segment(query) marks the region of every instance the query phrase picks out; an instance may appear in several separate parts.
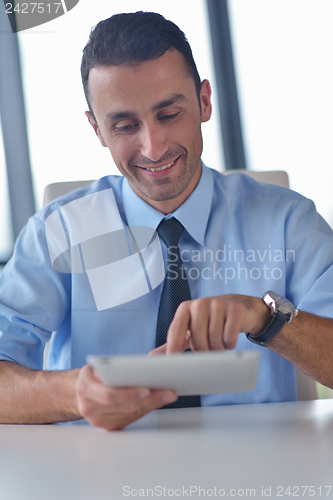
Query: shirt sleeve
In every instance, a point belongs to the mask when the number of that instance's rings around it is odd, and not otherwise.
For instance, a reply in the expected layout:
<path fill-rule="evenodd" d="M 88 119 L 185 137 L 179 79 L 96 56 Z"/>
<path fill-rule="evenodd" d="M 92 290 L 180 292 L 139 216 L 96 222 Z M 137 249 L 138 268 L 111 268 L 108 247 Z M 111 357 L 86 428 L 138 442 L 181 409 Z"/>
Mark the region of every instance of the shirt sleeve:
<path fill-rule="evenodd" d="M 300 309 L 323 317 L 333 317 L 333 231 L 318 213 L 313 202 L 302 197 L 287 219 L 285 227 L 287 292 L 289 299 Z"/>
<path fill-rule="evenodd" d="M 70 313 L 70 296 L 71 276 L 67 273 L 60 273 L 52 268 L 46 240 L 44 223 L 37 215 L 31 218 L 19 237 L 16 243 L 13 256 L 5 268 L 0 278 L 0 360 L 9 360 L 34 369 L 43 369 L 43 355 L 46 342 L 50 339 L 52 332 L 60 329 L 62 325 L 69 323 L 66 319 Z"/>

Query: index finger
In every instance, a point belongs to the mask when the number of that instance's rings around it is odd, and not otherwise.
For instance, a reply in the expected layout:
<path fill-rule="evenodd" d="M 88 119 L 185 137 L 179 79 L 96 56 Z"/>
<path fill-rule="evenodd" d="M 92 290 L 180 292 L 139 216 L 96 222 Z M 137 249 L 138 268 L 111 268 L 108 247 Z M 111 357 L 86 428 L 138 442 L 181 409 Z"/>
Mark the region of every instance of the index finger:
<path fill-rule="evenodd" d="M 190 328 L 190 321 L 191 317 L 190 312 L 190 301 L 185 301 L 180 304 L 170 325 L 167 335 L 166 350 L 166 354 L 176 353 L 183 352 L 184 347 L 187 343 L 188 336 L 187 333 Z"/>

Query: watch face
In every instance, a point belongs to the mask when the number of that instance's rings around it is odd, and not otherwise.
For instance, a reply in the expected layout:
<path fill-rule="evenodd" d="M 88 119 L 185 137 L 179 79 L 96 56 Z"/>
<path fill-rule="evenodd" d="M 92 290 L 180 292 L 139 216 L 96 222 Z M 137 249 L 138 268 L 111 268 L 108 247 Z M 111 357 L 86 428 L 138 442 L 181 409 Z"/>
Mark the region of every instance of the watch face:
<path fill-rule="evenodd" d="M 289 315 L 295 310 L 295 306 L 292 304 L 293 303 L 281 295 L 275 292 L 270 291 L 268 292 L 267 292 L 263 298 L 264 301 L 274 312 L 278 310 L 279 311 L 284 314 Z"/>

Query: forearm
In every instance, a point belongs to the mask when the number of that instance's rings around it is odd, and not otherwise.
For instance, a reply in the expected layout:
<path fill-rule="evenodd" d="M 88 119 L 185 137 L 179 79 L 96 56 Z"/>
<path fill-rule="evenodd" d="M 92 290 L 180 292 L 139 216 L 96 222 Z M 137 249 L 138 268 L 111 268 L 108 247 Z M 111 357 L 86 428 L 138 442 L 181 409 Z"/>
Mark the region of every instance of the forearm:
<path fill-rule="evenodd" d="M 311 377 L 326 386 L 333 388 L 333 320 L 328 318 L 324 318 L 300 311 L 297 317 L 292 320 L 290 324 L 286 324 L 281 331 L 267 346 L 271 349 L 290 361 Z"/>
<path fill-rule="evenodd" d="M 30 370 L 20 365 L 10 362 L 0 360 L 0 423 L 25 424 L 38 424 L 74 420 L 81 418 L 77 409 L 76 384 L 79 370 L 62 371 L 56 372 L 38 371 Z"/>
<path fill-rule="evenodd" d="M 267 326 L 271 319 L 271 312 L 263 300 L 257 297 L 231 294 L 222 296 L 202 298 L 183 302 L 178 308 L 169 329 L 166 344 L 154 350 L 153 354 L 181 352 L 188 347 L 195 351 L 208 350 L 230 350 L 236 347 L 240 332 L 249 332 L 254 336 L 259 335 Z M 267 343 L 267 347 L 271 349 L 290 361 L 311 377 L 329 387 L 333 388 L 333 319 L 325 318 L 301 311 L 291 322 L 286 324 L 273 340 Z"/>

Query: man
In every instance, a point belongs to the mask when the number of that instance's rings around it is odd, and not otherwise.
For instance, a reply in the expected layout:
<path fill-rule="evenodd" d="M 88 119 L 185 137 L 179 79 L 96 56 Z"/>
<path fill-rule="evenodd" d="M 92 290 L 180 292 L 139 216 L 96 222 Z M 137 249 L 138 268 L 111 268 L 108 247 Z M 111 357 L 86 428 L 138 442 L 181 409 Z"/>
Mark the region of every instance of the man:
<path fill-rule="evenodd" d="M 189 347 L 193 350 L 258 349 L 262 350 L 262 365 L 258 389 L 246 395 L 214 395 L 201 397 L 201 405 L 291 400 L 297 398 L 292 362 L 320 382 L 333 387 L 331 355 L 333 348 L 332 296 L 331 287 L 333 273 L 332 232 L 316 212 L 311 202 L 284 188 L 260 184 L 240 174 L 226 177 L 203 166 L 200 159 L 202 150 L 201 124 L 211 116 L 210 86 L 207 80 L 200 82 L 190 48 L 182 32 L 172 23 L 153 13 L 120 14 L 100 23 L 92 32 L 82 58 L 82 79 L 89 107 L 87 117 L 102 145 L 108 148 L 123 177 L 107 177 L 51 204 L 30 220 L 17 243 L 14 256 L 1 277 L 0 364 L 0 423 L 41 423 L 74 420 L 84 417 L 92 424 L 109 430 L 120 429 L 149 412 L 178 399 L 172 391 L 151 391 L 146 388 L 115 389 L 103 386 L 85 361 L 87 354 L 116 353 L 178 353 Z M 165 261 L 171 254 L 157 238 L 144 238 L 144 244 L 138 243 L 142 235 L 135 235 L 135 228 L 143 226 L 156 230 L 171 215 L 183 225 L 179 246 L 192 299 L 181 302 L 170 326 L 166 343 L 155 343 L 164 276 L 159 261 L 162 251 Z M 293 306 L 275 316 L 261 297 L 269 288 L 287 297 L 300 308 L 298 315 Z M 44 345 L 53 333 L 47 371 L 42 371 Z M 252 340 L 263 343 L 267 348 L 249 342 L 243 332 Z"/>

